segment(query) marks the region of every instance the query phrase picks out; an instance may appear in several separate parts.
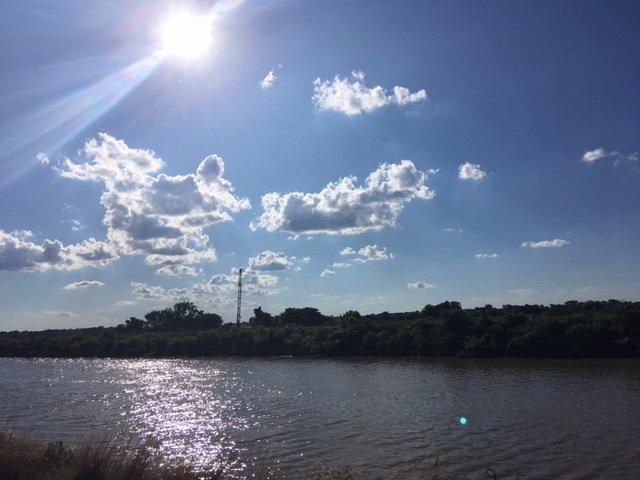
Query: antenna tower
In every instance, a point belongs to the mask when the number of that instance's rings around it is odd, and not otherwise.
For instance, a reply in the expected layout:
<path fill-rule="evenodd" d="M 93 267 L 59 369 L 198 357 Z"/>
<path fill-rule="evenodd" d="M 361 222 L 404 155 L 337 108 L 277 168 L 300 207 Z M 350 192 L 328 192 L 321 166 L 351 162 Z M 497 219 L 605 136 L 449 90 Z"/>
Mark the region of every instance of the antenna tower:
<path fill-rule="evenodd" d="M 243 270 L 244 269 L 240 268 L 238 274 L 238 284 L 237 303 L 237 307 L 236 324 L 239 328 L 241 321 L 241 305 L 242 283 L 242 276 Z"/>

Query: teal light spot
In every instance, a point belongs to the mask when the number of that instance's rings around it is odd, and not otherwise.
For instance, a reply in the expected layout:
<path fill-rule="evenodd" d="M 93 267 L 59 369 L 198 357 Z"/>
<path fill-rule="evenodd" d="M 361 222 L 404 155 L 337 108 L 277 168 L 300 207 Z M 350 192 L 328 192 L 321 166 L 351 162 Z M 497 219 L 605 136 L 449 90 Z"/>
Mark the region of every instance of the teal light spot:
<path fill-rule="evenodd" d="M 462 416 L 464 417 L 460 417 L 459 422 L 462 425 L 466 425 L 468 421 L 466 417 Z"/>

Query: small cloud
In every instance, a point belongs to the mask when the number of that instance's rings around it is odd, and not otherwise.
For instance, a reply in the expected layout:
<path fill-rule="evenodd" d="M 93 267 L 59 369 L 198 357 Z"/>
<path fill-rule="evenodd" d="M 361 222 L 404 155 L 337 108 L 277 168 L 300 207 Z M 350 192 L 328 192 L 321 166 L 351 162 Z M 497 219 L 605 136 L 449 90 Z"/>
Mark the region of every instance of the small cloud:
<path fill-rule="evenodd" d="M 255 257 L 248 258 L 248 266 L 251 270 L 265 271 L 288 270 L 293 264 L 284 254 L 283 252 L 274 252 L 270 250 L 267 250 L 260 253 Z"/>
<path fill-rule="evenodd" d="M 86 225 L 82 224 L 79 220 L 76 219 L 72 219 L 71 221 L 70 219 L 71 229 L 76 232 L 82 231 L 86 229 Z"/>
<path fill-rule="evenodd" d="M 464 180 L 468 180 L 479 181 L 485 178 L 487 174 L 482 169 L 479 164 L 473 164 L 468 162 L 463 164 L 458 167 L 458 175 L 459 179 Z"/>
<path fill-rule="evenodd" d="M 46 316 L 63 317 L 76 317 L 79 316 L 75 313 L 69 311 L 63 310 L 45 310 L 41 313 Z"/>
<path fill-rule="evenodd" d="M 358 253 L 361 257 L 367 261 L 375 261 L 388 260 L 393 258 L 395 256 L 393 254 L 389 253 L 386 247 L 381 247 L 377 245 L 366 245 L 359 250 Z"/>
<path fill-rule="evenodd" d="M 336 262 L 331 265 L 331 268 L 347 268 L 352 267 L 352 263 L 344 262 Z"/>
<path fill-rule="evenodd" d="M 268 89 L 272 87 L 277 78 L 277 77 L 273 68 L 265 76 L 261 81 L 260 83 L 260 87 L 264 90 Z"/>
<path fill-rule="evenodd" d="M 321 277 L 326 278 L 335 276 L 335 271 L 329 270 L 330 269 L 325 269 L 320 275 Z"/>
<path fill-rule="evenodd" d="M 441 229 L 445 232 L 456 233 L 463 233 L 463 230 L 459 228 L 447 227 Z"/>
<path fill-rule="evenodd" d="M 605 157 L 607 154 L 603 148 L 600 147 L 593 150 L 585 152 L 582 157 L 582 161 L 586 163 L 592 163 Z"/>
<path fill-rule="evenodd" d="M 353 248 L 349 247 L 345 247 L 340 251 L 340 255 L 343 256 L 355 255 L 356 253 L 356 252 Z"/>
<path fill-rule="evenodd" d="M 49 165 L 50 161 L 49 157 L 45 154 L 46 153 L 41 152 L 36 155 L 36 157 L 37 161 L 42 165 Z"/>
<path fill-rule="evenodd" d="M 314 93 L 312 97 L 313 102 L 319 110 L 330 110 L 340 112 L 346 115 L 351 116 L 369 113 L 388 105 L 395 104 L 400 106 L 427 100 L 427 92 L 423 89 L 412 93 L 407 87 L 395 86 L 392 93 L 388 93 L 382 86 L 368 87 L 364 84 L 365 74 L 361 71 L 353 71 L 351 75 L 352 81 L 347 78 L 342 78 L 337 74 L 332 81 L 317 78 L 314 82 Z"/>
<path fill-rule="evenodd" d="M 536 249 L 541 248 L 560 248 L 564 247 L 570 243 L 569 241 L 562 239 L 555 239 L 551 240 L 546 240 L 535 242 L 527 241 L 529 242 L 523 242 L 521 245 L 522 248 L 532 248 Z"/>
<path fill-rule="evenodd" d="M 197 276 L 202 274 L 203 272 L 202 268 L 196 267 L 192 265 L 176 264 L 168 264 L 162 266 L 156 270 L 156 274 L 164 276 Z"/>
<path fill-rule="evenodd" d="M 82 281 L 73 282 L 63 287 L 63 289 L 68 290 L 76 290 L 80 289 L 93 288 L 105 286 L 105 283 L 98 281 L 93 281 L 86 280 Z"/>
<path fill-rule="evenodd" d="M 475 256 L 475 258 L 481 259 L 494 258 L 498 258 L 499 255 L 496 253 L 477 253 Z"/>
<path fill-rule="evenodd" d="M 407 283 L 407 288 L 411 290 L 424 289 L 433 289 L 437 287 L 435 284 L 426 283 L 421 281 L 415 281 L 417 282 L 413 282 Z"/>

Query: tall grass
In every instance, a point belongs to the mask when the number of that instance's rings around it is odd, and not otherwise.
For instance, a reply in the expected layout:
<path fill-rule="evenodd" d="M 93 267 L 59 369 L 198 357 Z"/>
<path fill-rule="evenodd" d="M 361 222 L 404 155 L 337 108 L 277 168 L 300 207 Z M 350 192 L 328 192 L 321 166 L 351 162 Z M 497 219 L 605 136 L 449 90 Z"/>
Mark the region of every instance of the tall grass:
<path fill-rule="evenodd" d="M 185 465 L 168 463 L 161 458 L 153 455 L 143 446 L 122 446 L 113 441 L 88 444 L 74 448 L 67 447 L 61 442 L 44 443 L 28 432 L 6 428 L 0 431 L 0 480 L 231 480 L 221 469 L 205 472 L 196 472 Z M 319 465 L 305 480 L 385 480 L 381 477 L 371 477 L 357 473 L 351 468 L 335 470 Z M 275 480 L 301 476 L 275 473 L 266 465 L 249 475 L 252 480 Z M 437 463 L 432 472 L 412 475 L 392 475 L 388 480 L 454 480 L 437 475 Z"/>

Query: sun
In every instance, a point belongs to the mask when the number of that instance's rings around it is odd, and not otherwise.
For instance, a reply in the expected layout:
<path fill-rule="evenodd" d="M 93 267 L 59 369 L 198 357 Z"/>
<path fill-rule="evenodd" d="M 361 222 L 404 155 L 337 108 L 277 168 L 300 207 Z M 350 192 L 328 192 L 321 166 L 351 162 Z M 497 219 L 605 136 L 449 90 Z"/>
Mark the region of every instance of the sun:
<path fill-rule="evenodd" d="M 212 22 L 210 16 L 206 15 L 198 15 L 188 12 L 183 11 L 169 16 L 162 25 L 160 29 L 160 36 L 162 44 L 162 53 L 166 56 L 177 56 L 189 60 L 193 60 L 203 56 L 210 48 L 212 41 Z"/>

